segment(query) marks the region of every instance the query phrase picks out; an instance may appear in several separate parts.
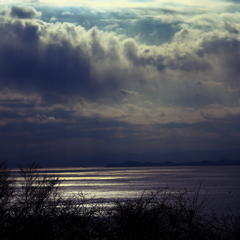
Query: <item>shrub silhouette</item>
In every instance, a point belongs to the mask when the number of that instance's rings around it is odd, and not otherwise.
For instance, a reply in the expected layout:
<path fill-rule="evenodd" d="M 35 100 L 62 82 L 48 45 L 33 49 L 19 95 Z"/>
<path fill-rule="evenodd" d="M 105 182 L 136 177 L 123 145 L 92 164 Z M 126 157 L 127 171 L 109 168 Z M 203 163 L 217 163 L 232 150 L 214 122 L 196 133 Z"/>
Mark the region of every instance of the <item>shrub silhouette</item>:
<path fill-rule="evenodd" d="M 6 226 L 6 220 L 8 214 L 9 216 L 9 212 L 13 198 L 14 190 L 14 180 L 10 178 L 10 172 L 7 166 L 6 162 L 1 162 L 0 165 L 0 236 L 3 235 L 3 231 L 5 230 Z"/>
<path fill-rule="evenodd" d="M 214 212 L 207 209 L 208 204 L 212 201 L 208 194 L 204 195 L 199 195 L 201 185 L 196 189 L 190 191 L 186 190 L 177 193 L 172 191 L 168 188 L 159 188 L 155 192 L 147 193 L 143 193 L 138 199 L 127 199 L 123 201 L 113 201 L 104 206 L 104 199 L 88 198 L 81 192 L 68 198 L 62 197 L 60 188 L 61 182 L 58 177 L 49 175 L 41 171 L 38 164 L 34 163 L 24 167 L 20 166 L 19 169 L 21 180 L 13 181 L 5 161 L 0 164 L 0 239 L 17 240 L 36 240 L 40 239 L 63 240 L 87 239 L 92 240 L 186 240 L 205 240 L 209 239 L 214 240 L 240 240 L 240 215 L 233 213 L 230 215 L 218 215 Z"/>

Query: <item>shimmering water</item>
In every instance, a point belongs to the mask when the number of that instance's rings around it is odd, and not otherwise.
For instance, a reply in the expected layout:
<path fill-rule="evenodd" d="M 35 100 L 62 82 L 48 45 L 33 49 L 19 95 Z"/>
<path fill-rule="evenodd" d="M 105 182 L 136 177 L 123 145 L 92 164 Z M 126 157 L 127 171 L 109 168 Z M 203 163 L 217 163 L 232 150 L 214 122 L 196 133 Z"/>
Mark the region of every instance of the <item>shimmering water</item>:
<path fill-rule="evenodd" d="M 146 193 L 154 190 L 160 187 L 164 187 L 168 186 L 175 191 L 198 188 L 202 180 L 201 195 L 207 191 L 214 199 L 211 207 L 220 212 L 230 212 L 228 211 L 240 212 L 240 167 L 224 166 L 219 166 L 201 167 L 155 167 L 133 168 L 73 168 L 43 169 L 49 174 L 57 174 L 63 181 L 61 185 L 64 195 L 67 196 L 73 193 L 83 192 L 88 197 L 103 198 L 106 200 L 112 200 L 138 197 L 145 191 Z"/>

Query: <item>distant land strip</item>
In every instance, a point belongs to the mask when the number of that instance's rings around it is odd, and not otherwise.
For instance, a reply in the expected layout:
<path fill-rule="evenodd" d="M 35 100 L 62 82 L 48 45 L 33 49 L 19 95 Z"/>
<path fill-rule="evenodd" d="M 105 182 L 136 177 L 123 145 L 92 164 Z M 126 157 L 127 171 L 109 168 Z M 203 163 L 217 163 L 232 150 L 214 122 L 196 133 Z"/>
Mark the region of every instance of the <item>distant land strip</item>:
<path fill-rule="evenodd" d="M 182 162 L 178 163 L 169 161 L 165 162 L 151 163 L 153 162 L 147 162 L 141 163 L 143 162 L 130 161 L 124 162 L 117 164 L 108 164 L 104 167 L 148 167 L 167 166 L 240 166 L 240 160 L 237 160 L 237 161 L 222 159 L 224 160 L 212 161 L 208 161 L 190 162 Z"/>

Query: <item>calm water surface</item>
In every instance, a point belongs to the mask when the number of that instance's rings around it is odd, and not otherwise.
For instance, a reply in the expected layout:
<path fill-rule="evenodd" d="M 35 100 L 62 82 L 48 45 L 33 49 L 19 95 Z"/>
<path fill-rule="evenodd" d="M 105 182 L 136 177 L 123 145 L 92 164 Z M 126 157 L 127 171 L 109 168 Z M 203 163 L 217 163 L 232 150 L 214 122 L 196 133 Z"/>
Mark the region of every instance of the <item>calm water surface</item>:
<path fill-rule="evenodd" d="M 211 207 L 218 211 L 223 212 L 236 211 L 240 213 L 240 167 L 224 166 L 212 166 L 208 167 L 204 166 L 205 167 L 155 167 L 133 168 L 73 168 L 43 169 L 49 174 L 53 173 L 59 176 L 63 181 L 61 185 L 64 195 L 68 196 L 73 193 L 75 194 L 81 192 L 89 197 L 103 198 L 106 200 L 116 200 L 139 197 L 144 191 L 147 193 L 161 187 L 163 188 L 168 186 L 175 191 L 198 188 L 202 180 L 201 193 L 203 195 L 206 191 L 215 199 Z"/>

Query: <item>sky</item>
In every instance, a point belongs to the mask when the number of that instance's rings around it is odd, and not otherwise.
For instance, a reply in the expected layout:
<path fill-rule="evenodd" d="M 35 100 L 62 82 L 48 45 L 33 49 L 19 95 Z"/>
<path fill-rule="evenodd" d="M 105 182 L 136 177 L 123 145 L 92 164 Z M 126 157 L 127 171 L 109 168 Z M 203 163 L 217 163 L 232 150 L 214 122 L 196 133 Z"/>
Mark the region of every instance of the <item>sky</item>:
<path fill-rule="evenodd" d="M 239 149 L 240 135 L 240 0 L 163 1 L 155 0 L 115 0 L 55 1 L 43 0 L 27 1 L 1 0 L 0 5 L 0 160 L 21 161 L 39 156 L 48 157 L 48 163 L 59 165 L 70 162 L 74 159 L 108 153 L 163 153 L 195 151 L 216 151 Z"/>

